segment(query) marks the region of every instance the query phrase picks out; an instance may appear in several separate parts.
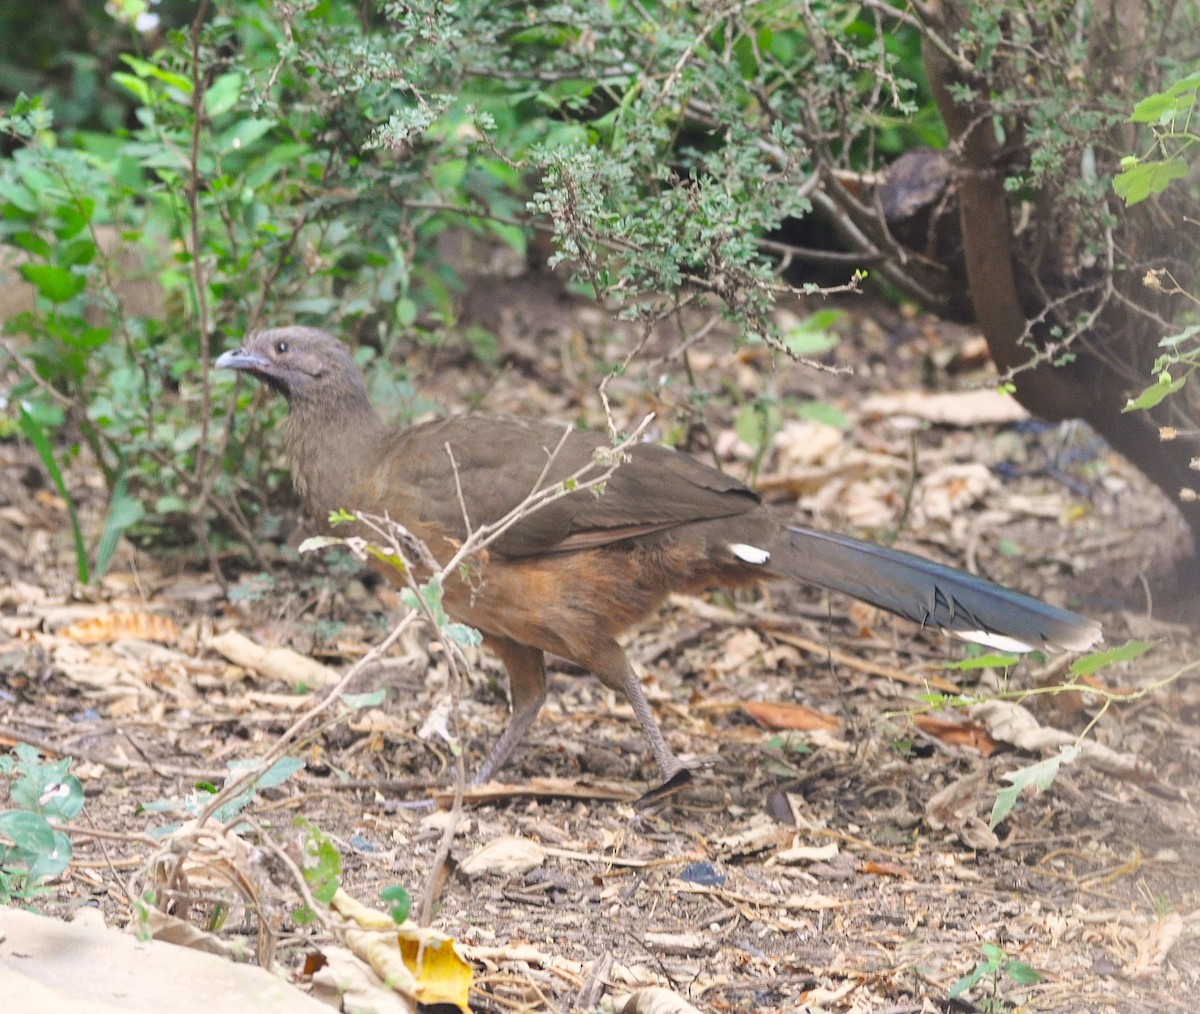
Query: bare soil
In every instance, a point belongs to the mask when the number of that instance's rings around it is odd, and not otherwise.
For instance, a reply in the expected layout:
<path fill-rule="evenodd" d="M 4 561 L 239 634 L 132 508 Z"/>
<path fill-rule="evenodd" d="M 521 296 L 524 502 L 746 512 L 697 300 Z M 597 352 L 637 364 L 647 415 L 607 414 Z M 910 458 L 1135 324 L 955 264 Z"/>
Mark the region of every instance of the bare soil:
<path fill-rule="evenodd" d="M 1188 587 L 1185 532 L 1165 500 L 1082 426 L 918 424 L 871 407 L 867 396 L 987 385 L 971 333 L 862 299 L 845 304 L 834 361 L 854 367 L 853 375 L 806 370 L 753 345 L 734 351 L 719 327 L 688 347 L 692 397 L 674 328 L 664 328 L 609 390 L 622 426 L 653 409 L 656 431 L 756 481 L 782 512 L 848 531 L 898 532 L 897 543 L 1103 619 L 1107 645 L 1153 640 L 1148 655 L 1098 672 L 1090 686 L 1022 701 L 1033 727 L 1013 743 L 990 712 L 930 711 L 927 695 L 949 680 L 971 693 L 1055 685 L 1069 676 L 1064 660 L 1026 661 L 1007 673 L 939 668 L 964 654 L 959 645 L 809 588 L 774 587 L 743 596 L 674 601 L 629 643 L 671 746 L 699 765 L 692 785 L 654 809 L 633 808 L 654 770 L 627 705 L 584 674 L 554 665 L 550 703 L 498 788 L 468 802 L 447 868 L 433 866 L 446 815 L 391 808 L 453 784 L 451 751 L 417 732 L 448 690 L 443 648 L 423 634 L 407 637 L 352 690 L 387 689 L 384 703 L 355 711 L 337 705 L 293 751 L 306 768 L 253 803 L 246 841 L 293 841 L 296 817 L 320 829 L 339 849 L 345 890 L 371 906 L 387 884 L 435 894 L 434 925 L 465 944 L 476 965 L 475 1009 L 567 1011 L 644 983 L 667 986 L 704 1012 L 1002 1010 L 1189 1012 L 1200 1008 L 1200 679 L 1182 669 L 1200 656 L 1195 595 Z M 24 741 L 73 760 L 88 795 L 71 868 L 35 904 L 52 915 L 97 903 L 114 925 L 134 920 L 128 891 L 153 883 L 151 831 L 172 818 L 142 808 L 158 798 L 181 800 L 202 780 L 219 784 L 231 762 L 259 757 L 320 694 L 230 663 L 209 644 L 212 634 L 233 629 L 266 646 L 284 646 L 342 670 L 378 641 L 400 613 L 396 595 L 344 562 L 295 554 L 303 527 L 287 518 L 288 546 L 265 546 L 273 568 L 263 577 L 231 550 L 229 590 L 191 562 L 128 550 L 96 589 L 77 588 L 65 511 L 28 448 L 7 442 L 0 451 L 0 742 Z M 478 279 L 463 314 L 499 336 L 499 364 L 485 367 L 454 345 L 407 351 L 415 386 L 450 412 L 474 405 L 601 425 L 597 363 L 620 363 L 635 334 L 542 275 Z M 230 907 L 222 936 L 273 934 L 276 958 L 301 982 L 303 960 L 328 938 L 290 918 L 297 899 L 285 873 L 267 864 L 248 873 L 258 905 Z M 506 718 L 503 672 L 485 653 L 457 697 L 468 770 L 480 762 Z M 1092 751 L 1061 771 L 1046 792 L 1024 794 L 990 841 L 985 826 L 1004 774 L 1057 754 L 1052 735 L 1085 732 Z M 731 428 L 739 406 L 758 398 L 783 404 L 783 429 L 759 462 Z M 461 862 L 503 835 L 540 845 L 540 862 L 527 872 L 464 872 Z M 979 962 L 986 942 L 1041 974 L 1031 986 L 1001 975 L 948 1002 L 950 986 Z M 743 706 L 755 702 L 812 708 L 817 731 L 765 729 Z M 796 406 L 814 401 L 840 409 L 850 424 L 844 431 L 796 428 Z M 118 612 L 169 617 L 175 627 L 86 637 Z M 70 479 L 90 524 L 103 504 L 101 479 L 80 461 Z M 1133 697 L 1100 716 L 1104 688 Z M 767 707 L 768 717 L 794 725 L 797 710 Z M 213 911 L 199 901 L 184 916 Z"/>

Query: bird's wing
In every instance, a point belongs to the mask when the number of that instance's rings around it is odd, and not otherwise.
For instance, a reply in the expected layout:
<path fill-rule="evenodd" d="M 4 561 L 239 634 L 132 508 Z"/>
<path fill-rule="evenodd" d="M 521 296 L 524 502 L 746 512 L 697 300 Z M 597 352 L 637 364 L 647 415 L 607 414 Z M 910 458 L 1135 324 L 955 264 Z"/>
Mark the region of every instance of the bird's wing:
<path fill-rule="evenodd" d="M 386 507 L 393 494 L 421 519 L 460 539 L 466 536 L 462 502 L 470 503 L 470 525 L 473 529 L 504 517 L 538 489 L 555 485 L 595 461 L 596 451 L 609 445 L 602 436 L 552 424 L 499 415 L 478 414 L 450 418 L 397 431 L 385 441 L 375 470 L 376 508 Z M 510 527 L 490 548 L 504 556 L 517 557 L 568 551 L 601 545 L 690 522 L 732 516 L 757 508 L 758 496 L 736 480 L 681 453 L 651 444 L 638 444 L 599 490 L 579 490 L 545 505 Z"/>

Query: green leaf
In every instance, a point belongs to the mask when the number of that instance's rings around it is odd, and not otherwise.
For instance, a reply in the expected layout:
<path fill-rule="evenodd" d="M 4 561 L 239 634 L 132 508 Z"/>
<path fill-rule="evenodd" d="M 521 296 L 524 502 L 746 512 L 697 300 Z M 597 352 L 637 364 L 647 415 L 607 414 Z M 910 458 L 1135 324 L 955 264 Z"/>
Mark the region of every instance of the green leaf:
<path fill-rule="evenodd" d="M 393 308 L 396 321 L 401 327 L 409 327 L 416 321 L 419 309 L 417 303 L 410 298 L 404 297 L 397 300 Z"/>
<path fill-rule="evenodd" d="M 63 832 L 54 829 L 51 833 L 51 847 L 36 857 L 29 865 L 28 875 L 30 880 L 34 882 L 59 875 L 67 869 L 73 853 L 71 841 Z"/>
<path fill-rule="evenodd" d="M 92 570 L 96 576 L 101 576 L 106 572 L 123 534 L 133 525 L 142 519 L 144 512 L 141 503 L 127 492 L 126 473 L 122 471 L 114 485 L 102 533 L 96 549 Z"/>
<path fill-rule="evenodd" d="M 1081 750 L 1077 744 L 1068 747 L 1064 747 L 1058 755 L 1020 769 L 1006 773 L 1001 776 L 1005 781 L 1009 781 L 1011 785 L 999 791 L 992 811 L 989 827 L 993 829 L 1005 818 L 1012 809 L 1022 791 L 1031 786 L 1038 792 L 1048 788 L 1056 778 L 1061 765 L 1073 762 Z"/>
<path fill-rule="evenodd" d="M 65 337 L 66 341 L 75 348 L 86 350 L 94 349 L 106 344 L 112 336 L 112 332 L 108 328 L 98 327 L 88 327 L 81 330 L 71 330 Z"/>
<path fill-rule="evenodd" d="M 60 823 L 72 820 L 82 811 L 84 804 L 84 797 L 82 785 L 78 778 L 72 775 L 63 775 L 42 787 L 38 800 L 38 810 L 49 822 Z"/>
<path fill-rule="evenodd" d="M 972 972 L 956 981 L 947 994 L 948 999 L 953 1000 L 978 984 L 987 972 L 987 964 L 983 962 L 978 962 Z"/>
<path fill-rule="evenodd" d="M 255 779 L 253 784 L 255 788 L 269 788 L 277 786 L 283 783 L 305 767 L 304 762 L 296 758 L 284 756 L 280 758 Z"/>
<path fill-rule="evenodd" d="M 25 809 L 0 813 L 0 835 L 13 843 L 5 862 L 19 864 L 27 868 L 27 876 L 30 883 L 62 873 L 69 863 L 72 853 L 70 840 L 61 832 L 56 830 L 39 814 Z"/>
<path fill-rule="evenodd" d="M 799 755 L 811 755 L 815 748 L 790 734 L 787 736 L 776 735 L 768 738 L 766 744 L 768 748 L 787 752 Z"/>
<path fill-rule="evenodd" d="M 58 784 L 71 777 L 68 773 L 71 762 L 70 757 L 52 761 L 43 761 L 36 749 L 20 743 L 16 748 L 18 777 L 10 789 L 10 800 L 22 809 L 43 813 L 43 797 L 57 795 Z"/>
<path fill-rule="evenodd" d="M 122 72 L 115 72 L 112 76 L 113 81 L 131 93 L 142 107 L 152 105 L 152 93 L 148 84 L 137 76 Z"/>
<path fill-rule="evenodd" d="M 1180 345 L 1193 339 L 1200 334 L 1200 324 L 1186 326 L 1181 332 L 1163 337 L 1159 342 L 1160 347 L 1175 349 Z"/>
<path fill-rule="evenodd" d="M 917 695 L 917 700 L 930 706 L 935 710 L 943 710 L 953 707 L 965 707 L 972 702 L 962 694 L 946 694 L 934 691 L 929 691 Z"/>
<path fill-rule="evenodd" d="M 304 852 L 303 875 L 315 899 L 323 905 L 330 904 L 340 885 L 341 879 L 340 855 L 332 842 L 314 825 L 299 817 L 294 825 L 304 832 L 303 848 Z"/>
<path fill-rule="evenodd" d="M 27 810 L 11 810 L 0 813 L 0 835 L 12 842 L 14 847 L 22 854 L 33 855 L 53 848 L 52 829 L 47 821 L 40 814 Z"/>
<path fill-rule="evenodd" d="M 50 259 L 53 251 L 49 241 L 39 233 L 24 230 L 13 233 L 6 238 L 6 243 L 24 250 L 39 258 Z"/>
<path fill-rule="evenodd" d="M 230 110 L 238 102 L 241 92 L 243 78 L 240 73 L 227 73 L 219 76 L 205 92 L 204 99 L 204 108 L 207 115 L 213 118 L 217 117 Z"/>
<path fill-rule="evenodd" d="M 443 588 L 440 576 L 434 575 L 429 581 L 420 586 L 420 594 L 425 609 L 430 615 L 433 621 L 440 630 L 446 626 L 448 621 L 443 606 Z M 405 602 L 411 608 L 417 608 L 420 604 L 410 599 Z"/>
<path fill-rule="evenodd" d="M 766 430 L 766 421 L 765 414 L 753 403 L 746 403 L 741 408 L 734 423 L 734 431 L 743 442 L 756 449 L 760 447 L 765 436 Z"/>
<path fill-rule="evenodd" d="M 126 65 L 130 67 L 139 78 L 152 78 L 158 80 L 181 93 L 184 98 L 192 94 L 192 83 L 190 79 L 181 75 L 159 67 L 150 62 L 128 54 L 123 54 L 119 57 Z"/>
<path fill-rule="evenodd" d="M 1168 159 L 1141 164 L 1120 173 L 1112 179 L 1114 192 L 1130 206 L 1164 191 L 1173 181 L 1185 178 L 1189 172 L 1187 163 L 1181 158 L 1176 157 Z"/>
<path fill-rule="evenodd" d="M 1007 956 L 1004 950 L 994 943 L 988 942 L 981 943 L 981 951 L 987 960 L 987 972 L 992 973 L 998 971 Z"/>
<path fill-rule="evenodd" d="M 798 412 L 799 418 L 826 424 L 843 431 L 849 431 L 851 424 L 849 418 L 844 412 L 835 406 L 826 402 L 815 401 L 807 402 L 801 406 Z"/>
<path fill-rule="evenodd" d="M 1176 392 L 1183 388 L 1187 379 L 1187 374 L 1173 380 L 1168 373 L 1164 372 L 1156 383 L 1149 386 L 1136 398 L 1128 400 L 1121 412 L 1126 412 L 1153 408 L 1163 401 L 1167 396 Z"/>
<path fill-rule="evenodd" d="M 399 885 L 390 885 L 381 890 L 380 896 L 387 906 L 390 916 L 397 925 L 403 924 L 408 918 L 411 908 L 411 897 L 405 888 Z"/>
<path fill-rule="evenodd" d="M 243 177 L 243 183 L 250 190 L 257 189 L 278 173 L 281 168 L 295 166 L 310 149 L 307 145 L 300 143 L 275 144 L 254 159 L 250 164 Z"/>
<path fill-rule="evenodd" d="M 73 499 L 69 494 L 55 458 L 54 453 L 47 436 L 35 417 L 30 404 L 22 402 L 19 408 L 19 422 L 23 433 L 36 450 L 55 487 L 66 503 L 74 541 L 78 579 L 83 584 L 89 583 L 90 577 L 88 559 Z"/>
<path fill-rule="evenodd" d="M 830 330 L 845 315 L 839 310 L 824 310 L 813 313 L 790 328 L 784 331 L 781 337 L 785 346 L 796 355 L 814 357 L 821 356 L 835 348 L 839 342 L 839 337 Z"/>
<path fill-rule="evenodd" d="M 407 570 L 407 565 L 403 558 L 396 553 L 389 550 L 385 550 L 372 544 L 367 544 L 365 548 L 367 553 L 374 558 L 392 567 L 403 575 Z"/>
<path fill-rule="evenodd" d="M 37 290 L 39 294 L 56 304 L 65 302 L 79 294 L 86 285 L 86 278 L 81 274 L 76 274 L 65 268 L 48 265 L 26 264 L 20 267 L 20 272 Z"/>
<path fill-rule="evenodd" d="M 1021 985 L 1032 985 L 1043 981 L 1042 975 L 1030 966 L 1016 959 L 1011 959 L 1003 965 L 1003 972 L 1015 983 Z"/>
<path fill-rule="evenodd" d="M 458 623 L 448 623 L 442 628 L 446 637 L 455 642 L 464 646 L 475 647 L 482 644 L 482 634 L 476 629 L 467 625 Z"/>
<path fill-rule="evenodd" d="M 1195 93 L 1200 86 L 1200 71 L 1186 76 L 1175 82 L 1166 90 L 1146 97 L 1136 104 L 1130 118 L 1132 122 L 1151 124 L 1160 123 L 1169 123 L 1176 114 L 1186 114 L 1194 106 L 1196 99 Z"/>
<path fill-rule="evenodd" d="M 237 151 L 248 147 L 274 127 L 276 121 L 266 119 L 248 118 L 239 121 L 232 127 L 213 140 L 213 146 L 223 152 Z"/>
<path fill-rule="evenodd" d="M 1001 536 L 996 542 L 996 549 L 1003 555 L 1010 558 L 1016 558 L 1020 557 L 1024 554 L 1024 550 L 1018 545 L 1010 539 Z"/>
<path fill-rule="evenodd" d="M 1153 643 L 1130 640 L 1121 645 L 1099 652 L 1094 652 L 1075 660 L 1071 666 L 1071 672 L 1078 676 L 1090 675 L 1107 666 L 1121 662 L 1130 661 L 1141 656 L 1153 647 Z"/>
<path fill-rule="evenodd" d="M 1176 99 L 1164 92 L 1151 95 L 1136 104 L 1130 117 L 1131 122 L 1151 124 L 1161 123 L 1164 119 L 1172 119 L 1177 109 Z"/>
<path fill-rule="evenodd" d="M 167 494 L 157 498 L 154 507 L 155 512 L 162 515 L 167 515 L 179 513 L 187 513 L 190 508 L 188 503 L 181 497 L 175 494 Z"/>

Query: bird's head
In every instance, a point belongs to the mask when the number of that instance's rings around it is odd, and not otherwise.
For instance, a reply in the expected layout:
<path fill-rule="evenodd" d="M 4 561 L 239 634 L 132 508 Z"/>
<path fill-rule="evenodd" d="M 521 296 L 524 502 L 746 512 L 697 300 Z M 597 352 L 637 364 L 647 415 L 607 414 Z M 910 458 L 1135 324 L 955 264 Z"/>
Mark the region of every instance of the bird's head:
<path fill-rule="evenodd" d="M 329 334 L 314 328 L 299 326 L 262 330 L 251 335 L 241 347 L 221 354 L 215 361 L 216 368 L 240 370 L 256 378 L 285 396 L 293 408 L 302 404 L 360 397 L 365 399 L 366 393 L 360 373 L 347 348 Z"/>

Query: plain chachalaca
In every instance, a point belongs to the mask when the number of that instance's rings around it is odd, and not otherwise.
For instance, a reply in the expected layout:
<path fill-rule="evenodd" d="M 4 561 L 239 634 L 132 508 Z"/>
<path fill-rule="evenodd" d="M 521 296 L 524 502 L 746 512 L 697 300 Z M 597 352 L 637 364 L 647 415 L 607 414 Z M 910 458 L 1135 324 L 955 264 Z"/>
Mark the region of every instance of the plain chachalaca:
<path fill-rule="evenodd" d="M 504 763 L 534 720 L 546 697 L 545 651 L 575 662 L 629 699 L 666 784 L 685 769 L 664 740 L 618 635 L 653 612 L 669 594 L 787 577 L 842 592 L 920 623 L 1002 649 L 1086 649 L 1100 637 L 1099 623 L 923 558 L 832 533 L 787 525 L 743 484 L 687 455 L 652 443 L 633 445 L 600 491 L 577 490 L 549 503 L 515 523 L 480 553 L 467 579 L 449 579 L 443 604 L 449 617 L 477 628 L 506 666 L 510 680 L 512 718 L 475 780 L 486 780 Z M 322 526 L 337 508 L 389 516 L 422 541 L 440 563 L 450 559 L 472 529 L 504 517 L 536 490 L 562 481 L 592 462 L 605 437 L 545 422 L 485 413 L 457 416 L 400 429 L 385 425 L 371 407 L 361 374 L 343 344 L 319 330 L 296 326 L 256 332 L 243 347 L 220 355 L 215 366 L 247 372 L 285 396 L 290 406 L 285 440 L 293 479 L 308 514 Z"/>

